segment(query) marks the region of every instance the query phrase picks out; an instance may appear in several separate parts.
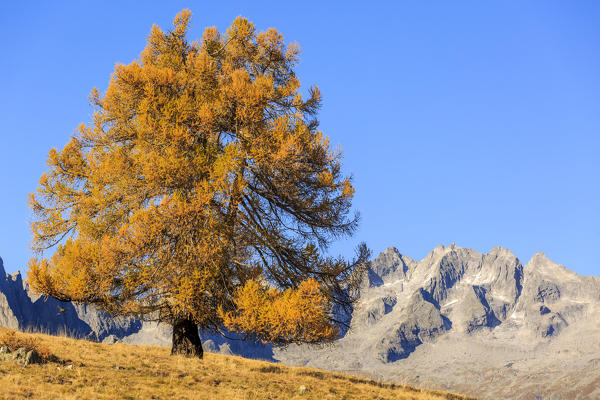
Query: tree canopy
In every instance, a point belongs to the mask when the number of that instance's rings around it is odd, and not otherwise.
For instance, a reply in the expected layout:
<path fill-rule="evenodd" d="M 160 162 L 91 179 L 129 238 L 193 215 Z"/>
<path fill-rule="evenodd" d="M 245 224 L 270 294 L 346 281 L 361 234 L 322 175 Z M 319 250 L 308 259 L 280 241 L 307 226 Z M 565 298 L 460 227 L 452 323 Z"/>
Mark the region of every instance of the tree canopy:
<path fill-rule="evenodd" d="M 90 96 L 94 111 L 92 122 L 81 126 L 62 150 L 50 150 L 47 173 L 41 176 L 37 191 L 31 195 L 33 248 L 37 253 L 29 262 L 29 282 L 33 290 L 62 300 L 96 304 L 112 314 L 146 316 L 174 325 L 174 351 L 197 355 L 202 349 L 176 348 L 175 331 L 214 328 L 226 327 L 276 343 L 317 342 L 334 338 L 337 333 L 331 306 L 353 285 L 353 270 L 368 257 L 363 245 L 352 262 L 323 256 L 323 251 L 334 240 L 353 233 L 359 216 L 350 212 L 354 189 L 349 178 L 341 172 L 341 152 L 332 150 L 326 136 L 318 129 L 317 115 L 322 97 L 316 85 L 303 95 L 294 71 L 300 52 L 296 44 L 285 45 L 282 35 L 273 28 L 259 34 L 248 20 L 238 17 L 224 34 L 208 27 L 198 43 L 185 39 L 191 15 L 186 9 L 176 16 L 173 30 L 166 32 L 154 25 L 139 59 L 128 65 L 116 64 L 105 94 L 94 88 Z"/>

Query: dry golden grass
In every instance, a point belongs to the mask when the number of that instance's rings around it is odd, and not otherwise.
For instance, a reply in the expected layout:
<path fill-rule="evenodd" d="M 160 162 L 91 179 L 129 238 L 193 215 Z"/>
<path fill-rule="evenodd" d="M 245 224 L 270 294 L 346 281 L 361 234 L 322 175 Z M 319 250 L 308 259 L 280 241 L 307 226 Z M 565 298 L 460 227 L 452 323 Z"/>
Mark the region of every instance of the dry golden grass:
<path fill-rule="evenodd" d="M 0 362 L 0 398 L 7 399 L 33 398 L 38 399 L 304 399 L 407 399 L 422 400 L 445 399 L 467 399 L 463 396 L 442 392 L 421 390 L 413 387 L 380 383 L 347 375 L 337 374 L 306 368 L 287 367 L 282 365 L 230 356 L 207 353 L 203 360 L 185 358 L 178 356 L 170 356 L 168 348 L 119 344 L 108 345 L 36 334 L 24 334 L 41 346 L 45 346 L 61 361 L 23 367 L 11 362 Z M 301 385 L 307 389 L 303 394 L 300 389 Z"/>

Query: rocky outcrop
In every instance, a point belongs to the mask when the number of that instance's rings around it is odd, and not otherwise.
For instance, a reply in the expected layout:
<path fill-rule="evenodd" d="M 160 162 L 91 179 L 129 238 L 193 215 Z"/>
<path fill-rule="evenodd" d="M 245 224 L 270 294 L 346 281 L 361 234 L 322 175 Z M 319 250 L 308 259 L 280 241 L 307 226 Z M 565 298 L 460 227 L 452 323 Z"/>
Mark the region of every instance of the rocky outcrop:
<path fill-rule="evenodd" d="M 400 359 L 405 358 L 418 346 L 423 343 L 431 341 L 448 329 L 450 325 L 431 301 L 427 292 L 421 289 L 412 295 L 407 305 L 403 310 L 399 324 L 385 334 L 376 347 L 379 360 L 386 362 L 393 362 Z"/>
<path fill-rule="evenodd" d="M 600 398 L 600 374 L 596 372 L 600 353 L 600 278 L 584 277 L 552 262 L 540 252 L 525 265 L 509 250 L 497 246 L 486 254 L 452 245 L 447 247 L 438 246 L 421 261 L 413 260 L 391 247 L 371 261 L 362 283 L 359 299 L 352 314 L 350 331 L 331 347 L 317 349 L 306 346 L 291 346 L 286 349 L 275 349 L 275 358 L 286 363 L 365 374 L 378 378 L 459 391 L 484 398 L 543 398 L 553 395 L 568 397 L 578 389 L 590 398 Z M 567 372 L 569 384 L 561 388 L 554 383 Z"/>

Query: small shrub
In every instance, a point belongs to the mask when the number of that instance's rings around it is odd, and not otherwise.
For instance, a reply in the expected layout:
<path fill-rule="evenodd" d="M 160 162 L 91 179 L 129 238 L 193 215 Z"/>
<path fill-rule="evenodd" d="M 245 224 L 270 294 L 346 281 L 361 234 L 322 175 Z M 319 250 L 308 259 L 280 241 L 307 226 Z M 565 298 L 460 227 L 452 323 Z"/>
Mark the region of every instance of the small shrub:
<path fill-rule="evenodd" d="M 7 330 L 0 333 L 0 347 L 6 346 L 11 353 L 22 347 L 27 352 L 35 350 L 43 360 L 47 360 L 51 359 L 51 355 L 50 351 L 46 346 L 42 345 L 38 339 L 17 332 L 13 330 Z"/>
<path fill-rule="evenodd" d="M 324 373 L 319 371 L 314 371 L 311 370 L 307 371 L 298 371 L 297 374 L 299 375 L 308 376 L 323 380 L 324 378 L 325 380 L 325 375 Z"/>
<path fill-rule="evenodd" d="M 270 366 L 259 367 L 261 368 L 255 369 L 255 370 L 262 373 L 281 373 L 282 371 L 280 367 L 272 365 L 268 365 Z"/>

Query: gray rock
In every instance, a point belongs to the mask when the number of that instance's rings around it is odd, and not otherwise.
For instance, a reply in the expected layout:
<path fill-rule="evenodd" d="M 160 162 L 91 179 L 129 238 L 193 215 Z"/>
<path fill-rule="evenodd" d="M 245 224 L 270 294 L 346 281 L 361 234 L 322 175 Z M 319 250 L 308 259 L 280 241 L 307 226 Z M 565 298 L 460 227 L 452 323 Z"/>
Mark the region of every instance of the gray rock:
<path fill-rule="evenodd" d="M 568 323 L 563 319 L 559 313 L 548 312 L 550 313 L 545 313 L 540 323 L 536 329 L 536 333 L 540 336 L 544 338 L 549 338 L 547 337 L 558 335 L 562 330 L 568 326 Z"/>
<path fill-rule="evenodd" d="M 11 354 L 14 360 L 15 359 L 24 359 L 26 356 L 28 352 L 27 351 L 25 348 L 19 348 L 12 353 Z"/>
<path fill-rule="evenodd" d="M 298 393 L 301 395 L 303 395 L 309 392 L 309 390 L 306 386 L 302 385 L 298 388 Z"/>
<path fill-rule="evenodd" d="M 30 350 L 30 351 L 26 353 L 24 360 L 24 365 L 26 366 L 32 364 L 39 364 L 43 362 L 42 358 L 36 350 Z"/>
<path fill-rule="evenodd" d="M 543 303 L 552 303 L 558 301 L 560 298 L 560 291 L 556 283 L 548 282 L 549 281 L 544 281 L 537 287 L 537 294 L 535 297 L 535 301 Z"/>
<path fill-rule="evenodd" d="M 423 289 L 413 295 L 401 318 L 402 322 L 396 328 L 393 333 L 385 335 L 376 347 L 378 353 L 378 357 L 386 362 L 392 362 L 407 357 L 416 347 L 425 342 L 431 341 L 441 334 L 447 327 L 438 309 L 429 301 L 425 299 L 429 296 Z"/>
<path fill-rule="evenodd" d="M 108 344 L 112 344 L 121 342 L 121 339 L 116 336 L 117 335 L 111 334 L 107 336 L 102 340 L 102 343 Z"/>
<path fill-rule="evenodd" d="M 456 310 L 453 314 L 453 326 L 458 330 L 467 333 L 472 333 L 477 330 L 487 327 L 493 327 L 497 320 L 485 297 L 485 290 L 478 286 L 474 286 L 466 290 L 463 296 L 460 300 Z"/>
<path fill-rule="evenodd" d="M 210 352 L 215 353 L 219 351 L 219 347 L 210 339 L 203 341 L 202 343 L 203 349 L 206 351 Z"/>

